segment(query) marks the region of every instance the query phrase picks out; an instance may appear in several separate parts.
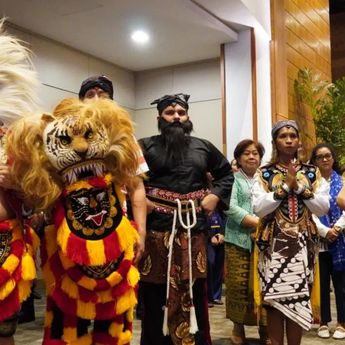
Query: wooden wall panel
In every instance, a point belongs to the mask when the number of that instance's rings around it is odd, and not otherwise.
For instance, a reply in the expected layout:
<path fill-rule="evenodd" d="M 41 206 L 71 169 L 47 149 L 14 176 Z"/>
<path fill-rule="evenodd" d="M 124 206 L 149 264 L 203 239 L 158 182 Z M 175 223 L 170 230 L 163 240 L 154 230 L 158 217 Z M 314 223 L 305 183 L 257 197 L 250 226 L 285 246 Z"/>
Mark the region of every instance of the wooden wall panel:
<path fill-rule="evenodd" d="M 319 74 L 324 79 L 330 81 L 331 77 L 330 31 L 329 10 L 329 5 L 328 0 L 271 0 L 272 10 L 272 40 L 278 39 L 275 36 L 274 23 L 280 23 L 273 18 L 278 13 L 272 9 L 278 6 L 283 6 L 284 24 L 284 35 L 280 35 L 279 42 L 280 49 L 284 50 L 285 54 L 285 58 L 286 76 L 285 80 L 287 92 L 287 114 L 289 118 L 296 119 L 304 130 L 303 137 L 307 151 L 311 148 L 315 140 L 315 133 L 311 116 L 306 109 L 297 105 L 294 90 L 294 81 L 297 75 L 299 69 L 308 68 Z M 278 79 L 281 82 L 282 75 L 276 74 L 272 68 L 272 86 Z M 279 108 L 279 99 L 275 98 L 276 108 Z M 272 53 L 272 63 L 276 57 Z"/>
<path fill-rule="evenodd" d="M 334 81 L 344 76 L 345 76 L 345 43 L 344 39 L 345 25 L 345 12 L 342 12 L 331 15 L 331 26 L 332 58 L 332 80 Z"/>

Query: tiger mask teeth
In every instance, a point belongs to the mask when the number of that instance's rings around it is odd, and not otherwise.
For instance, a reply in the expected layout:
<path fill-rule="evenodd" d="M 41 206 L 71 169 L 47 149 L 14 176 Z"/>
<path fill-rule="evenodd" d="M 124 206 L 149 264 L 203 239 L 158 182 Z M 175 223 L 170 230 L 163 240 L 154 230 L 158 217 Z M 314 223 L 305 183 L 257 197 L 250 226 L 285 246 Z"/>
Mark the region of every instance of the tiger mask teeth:
<path fill-rule="evenodd" d="M 103 176 L 105 172 L 105 167 L 104 163 L 98 162 L 85 162 L 84 164 L 80 165 L 72 166 L 62 172 L 62 176 L 65 183 L 69 185 L 74 183 L 80 180 L 86 179 L 99 176 Z"/>

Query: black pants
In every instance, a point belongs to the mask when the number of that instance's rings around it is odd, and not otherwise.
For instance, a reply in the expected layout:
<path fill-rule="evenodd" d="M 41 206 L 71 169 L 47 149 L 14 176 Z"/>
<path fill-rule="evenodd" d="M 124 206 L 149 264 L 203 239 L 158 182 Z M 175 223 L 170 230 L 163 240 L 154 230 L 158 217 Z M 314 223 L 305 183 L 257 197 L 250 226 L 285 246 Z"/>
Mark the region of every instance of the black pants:
<path fill-rule="evenodd" d="M 164 314 L 163 307 L 165 306 L 166 296 L 166 284 L 159 284 L 140 282 L 141 295 L 143 304 L 142 331 L 140 345 L 173 345 L 171 338 L 168 336 L 164 336 L 162 330 Z M 209 324 L 207 315 L 207 306 L 206 283 L 205 279 L 197 279 L 193 286 L 193 298 L 195 307 L 197 322 L 199 330 L 195 335 L 195 345 L 210 345 L 211 343 L 209 332 Z"/>
<path fill-rule="evenodd" d="M 208 246 L 207 265 L 208 263 L 207 270 L 207 281 L 208 301 L 212 302 L 215 300 L 221 300 L 224 268 L 224 244 L 219 244 L 221 245 L 214 246 L 209 243 Z"/>
<path fill-rule="evenodd" d="M 325 324 L 331 321 L 330 296 L 330 279 L 332 278 L 336 301 L 337 317 L 337 321 L 340 323 L 345 323 L 345 272 L 333 271 L 332 255 L 327 251 L 319 253 L 320 276 L 321 304 L 321 323 Z"/>

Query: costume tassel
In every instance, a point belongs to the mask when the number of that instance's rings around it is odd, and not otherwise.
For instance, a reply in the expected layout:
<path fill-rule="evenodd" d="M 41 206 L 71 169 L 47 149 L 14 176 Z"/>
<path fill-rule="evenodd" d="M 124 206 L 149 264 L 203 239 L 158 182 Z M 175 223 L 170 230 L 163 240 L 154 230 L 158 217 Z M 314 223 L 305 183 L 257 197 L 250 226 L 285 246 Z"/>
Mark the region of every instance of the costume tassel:
<path fill-rule="evenodd" d="M 34 261 L 32 257 L 28 252 L 24 253 L 22 260 L 22 275 L 23 279 L 28 281 L 33 280 L 36 278 L 36 270 Z"/>
<path fill-rule="evenodd" d="M 163 327 L 162 332 L 163 330 L 163 335 L 165 336 L 169 335 L 168 320 L 168 307 L 167 304 L 164 308 L 164 312 Z"/>
<path fill-rule="evenodd" d="M 191 334 L 195 334 L 198 330 L 198 327 L 196 317 L 195 308 L 193 304 L 190 308 L 190 332 Z"/>

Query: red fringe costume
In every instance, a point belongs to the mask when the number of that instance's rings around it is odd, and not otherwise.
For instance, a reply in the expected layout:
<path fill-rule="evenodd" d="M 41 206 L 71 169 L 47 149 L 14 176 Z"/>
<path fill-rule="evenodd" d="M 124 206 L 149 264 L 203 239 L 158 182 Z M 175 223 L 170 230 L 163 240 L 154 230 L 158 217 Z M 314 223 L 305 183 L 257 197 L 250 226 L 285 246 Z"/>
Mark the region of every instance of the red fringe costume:
<path fill-rule="evenodd" d="M 129 344 L 132 334 L 133 309 L 136 303 L 136 289 L 139 278 L 139 273 L 133 265 L 134 247 L 138 237 L 137 231 L 130 222 L 122 213 L 123 196 L 119 188 L 115 188 L 112 182 L 111 174 L 104 177 L 96 177 L 86 181 L 79 181 L 67 187 L 54 210 L 54 224 L 46 227 L 41 251 L 43 268 L 47 289 L 47 309 L 43 345 L 89 345 L 93 344 L 114 345 Z M 93 222 L 100 226 L 93 229 L 79 222 L 76 216 L 81 209 L 71 207 L 71 201 L 75 193 L 80 198 L 89 198 L 89 203 L 92 212 L 93 199 L 92 194 L 97 190 L 99 195 L 107 194 L 110 206 L 107 213 L 101 212 L 98 220 L 95 215 Z M 91 320 L 93 320 L 93 329 L 89 330 Z M 89 220 L 90 216 L 84 219 Z"/>
<path fill-rule="evenodd" d="M 13 316 L 20 310 L 21 304 L 30 294 L 31 286 L 33 280 L 36 276 L 36 270 L 33 258 L 34 249 L 38 244 L 38 240 L 32 229 L 27 226 L 24 232 L 21 224 L 17 219 L 0 221 L 0 312 L 0 323 Z"/>

